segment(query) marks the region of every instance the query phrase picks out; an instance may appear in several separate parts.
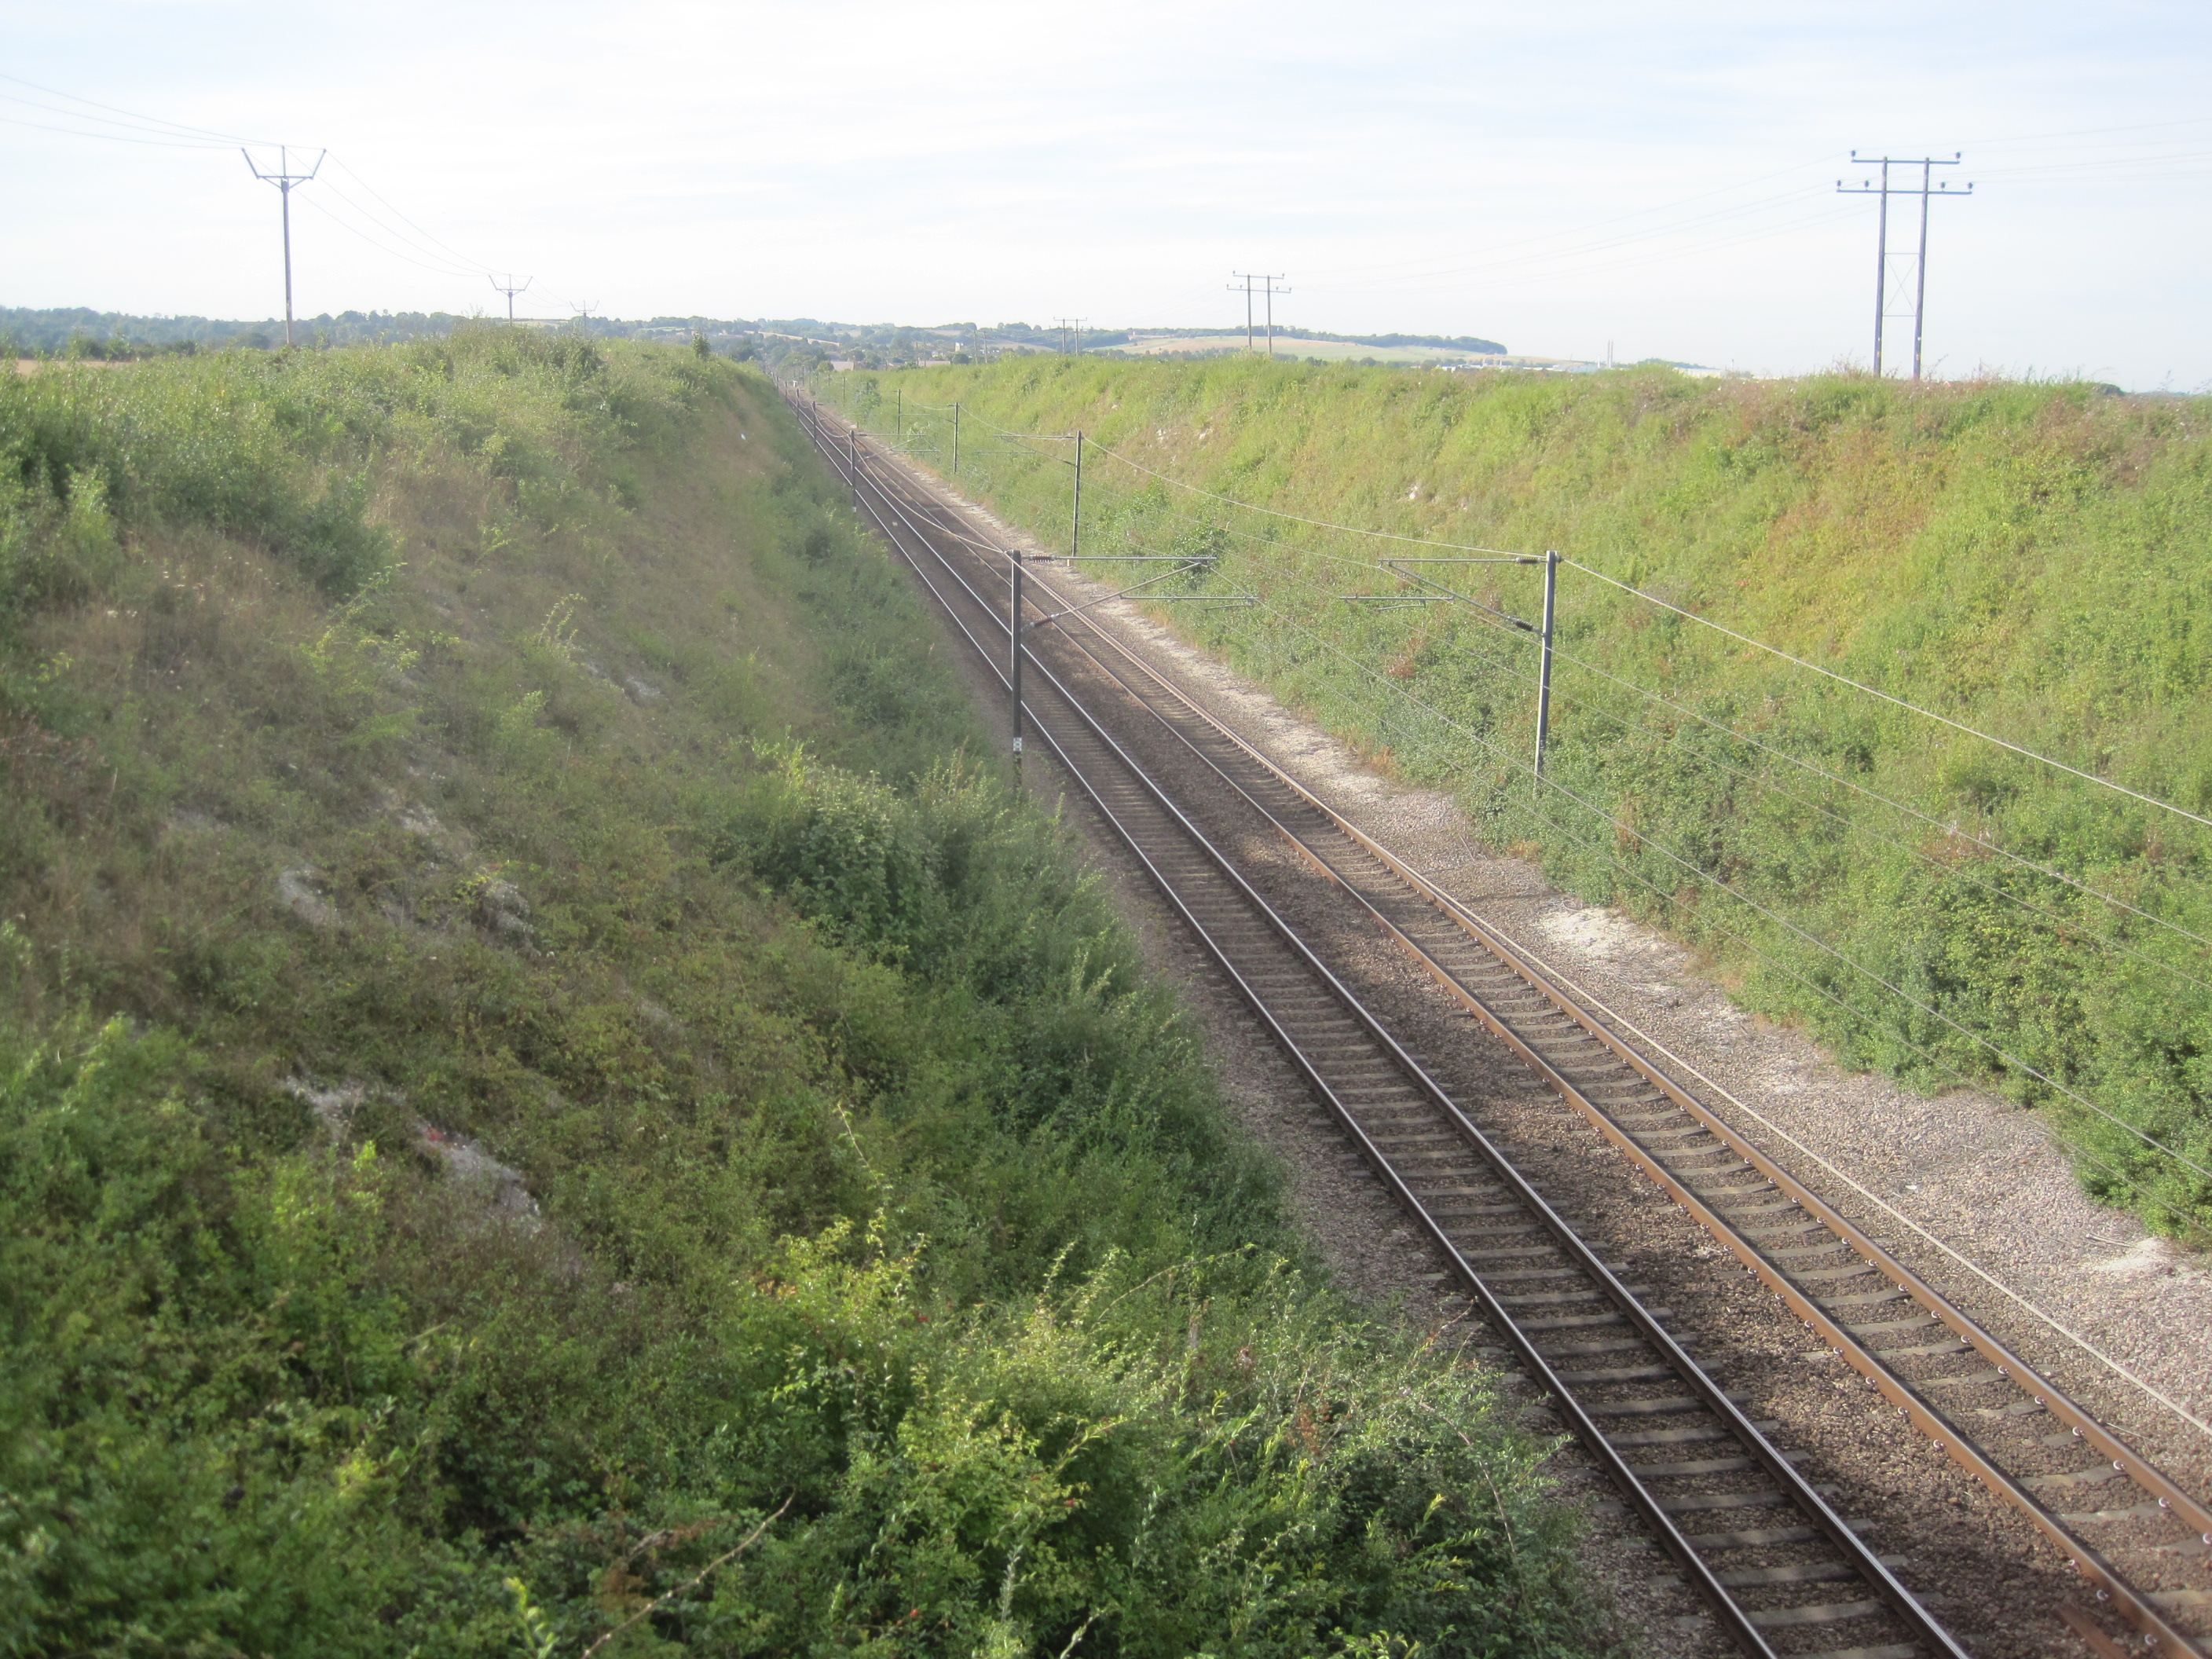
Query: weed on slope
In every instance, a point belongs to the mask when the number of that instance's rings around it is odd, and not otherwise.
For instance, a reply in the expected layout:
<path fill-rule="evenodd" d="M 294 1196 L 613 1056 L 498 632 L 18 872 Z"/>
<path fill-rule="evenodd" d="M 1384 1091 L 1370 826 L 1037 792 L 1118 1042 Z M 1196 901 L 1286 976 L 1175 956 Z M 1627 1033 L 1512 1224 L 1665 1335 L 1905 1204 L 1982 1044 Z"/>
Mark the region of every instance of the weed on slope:
<path fill-rule="evenodd" d="M 1582 1653 L 1603 1644 L 1531 1439 L 1465 1355 L 1363 1325 L 1303 1261 L 1262 1158 L 1229 1127 L 1187 1016 L 1140 959 L 1061 830 L 968 753 L 977 735 L 960 681 L 888 558 L 863 540 L 761 379 L 695 355 L 488 327 L 416 345 L 48 370 L 0 384 L 0 1652 L 16 1655 L 1065 1654 Z"/>

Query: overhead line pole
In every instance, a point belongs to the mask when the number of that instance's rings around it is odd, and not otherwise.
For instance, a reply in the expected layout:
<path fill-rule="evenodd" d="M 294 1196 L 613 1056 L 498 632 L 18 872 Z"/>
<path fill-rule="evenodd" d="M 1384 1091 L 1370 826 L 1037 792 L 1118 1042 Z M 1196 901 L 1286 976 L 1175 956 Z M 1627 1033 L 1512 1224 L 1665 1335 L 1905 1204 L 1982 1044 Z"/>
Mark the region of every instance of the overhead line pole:
<path fill-rule="evenodd" d="M 1851 160 L 1879 166 L 1878 179 L 1853 185 L 1837 180 L 1837 193 L 1875 195 L 1879 198 L 1874 356 L 1874 374 L 1883 374 L 1885 327 L 1888 309 L 1888 266 L 1892 257 L 1888 249 L 1887 226 L 1889 199 L 1893 195 L 1917 195 L 1920 201 L 1920 221 L 1914 284 L 1912 379 L 1917 381 L 1923 377 L 1926 258 L 1928 246 L 1930 198 L 1936 195 L 1960 197 L 1972 195 L 1975 185 L 1970 182 L 1961 189 L 1932 183 L 1934 166 L 1959 166 L 1962 157 L 1957 153 L 1951 158 L 1859 157 L 1854 150 Z M 1892 167 L 1921 167 L 1922 178 L 1917 189 L 1892 184 Z"/>
<path fill-rule="evenodd" d="M 1023 633 L 1023 556 L 1019 548 L 1009 549 L 1011 568 L 1010 661 L 1010 685 L 1012 702 L 1012 761 L 1018 772 L 1023 764 L 1024 732 L 1024 710 L 1022 684 Z"/>
<path fill-rule="evenodd" d="M 289 242 L 289 198 L 292 187 L 313 180 L 327 152 L 318 149 L 314 164 L 304 173 L 295 173 L 289 168 L 288 147 L 280 145 L 277 170 L 265 173 L 254 161 L 248 149 L 241 148 L 241 154 L 255 177 L 280 189 L 283 234 L 286 344 L 289 349 L 294 343 L 294 309 L 292 266 Z"/>
<path fill-rule="evenodd" d="M 504 284 L 496 278 L 490 278 L 490 286 L 507 295 L 509 322 L 514 321 L 514 297 L 518 293 L 528 290 L 535 277 L 525 277 L 520 285 L 516 285 L 510 271 Z"/>
<path fill-rule="evenodd" d="M 1557 577 L 1560 555 L 1548 549 L 1544 558 L 1544 582 L 1540 636 L 1539 685 L 1533 773 L 1537 792 L 1540 794 L 1548 738 L 1550 696 L 1554 652 L 1553 646 Z"/>
<path fill-rule="evenodd" d="M 1240 284 L 1246 301 L 1247 321 L 1247 352 L 1251 353 L 1255 349 L 1255 325 L 1253 304 L 1254 283 L 1264 285 L 1258 290 L 1266 296 L 1266 324 L 1268 356 L 1273 356 L 1272 308 L 1272 301 L 1275 295 L 1290 293 L 1290 289 L 1273 286 L 1281 280 L 1282 273 L 1232 273 L 1239 281 L 1228 286 L 1228 291 L 1237 292 Z"/>

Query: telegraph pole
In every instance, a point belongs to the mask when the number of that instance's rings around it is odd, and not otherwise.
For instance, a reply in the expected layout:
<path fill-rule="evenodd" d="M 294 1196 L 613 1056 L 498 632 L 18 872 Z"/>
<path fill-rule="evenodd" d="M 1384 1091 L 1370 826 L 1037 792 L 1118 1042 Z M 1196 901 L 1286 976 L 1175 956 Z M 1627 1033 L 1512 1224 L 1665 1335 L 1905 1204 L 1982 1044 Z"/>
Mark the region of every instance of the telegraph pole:
<path fill-rule="evenodd" d="M 1960 197 L 1972 195 L 1974 186 L 1971 182 L 1961 188 L 1931 183 L 1933 166 L 1958 166 L 1962 157 L 1958 152 L 1951 158 L 1859 157 L 1854 150 L 1852 161 L 1879 167 L 1878 178 L 1853 185 L 1837 180 L 1837 192 L 1878 196 L 1877 274 L 1874 344 L 1874 372 L 1878 377 L 1883 371 L 1885 325 L 1889 310 L 1888 204 L 1892 195 L 1919 197 L 1920 212 L 1917 252 L 1914 257 L 1912 380 L 1922 379 L 1924 333 L 1925 270 L 1929 235 L 1929 201 L 1934 195 Z M 1892 183 L 1891 168 L 1915 167 L 1923 169 L 1918 186 Z"/>
<path fill-rule="evenodd" d="M 535 278 L 526 276 L 518 286 L 509 272 L 504 283 L 496 278 L 490 278 L 490 286 L 507 296 L 509 322 L 514 321 L 514 298 L 517 294 L 527 290 Z"/>
<path fill-rule="evenodd" d="M 294 313 L 292 270 L 289 244 L 289 198 L 291 188 L 313 179 L 327 151 L 317 150 L 314 163 L 303 173 L 292 173 L 289 161 L 289 147 L 280 146 L 277 170 L 265 173 L 254 161 L 249 150 L 241 148 L 241 154 L 255 177 L 279 188 L 282 207 L 285 307 L 286 344 L 289 349 L 294 343 Z"/>
<path fill-rule="evenodd" d="M 1079 430 L 1074 435 L 1073 482 L 1072 502 L 1070 559 L 1079 556 L 1079 539 L 1081 525 L 1082 466 L 1084 436 Z"/>
<path fill-rule="evenodd" d="M 1060 330 L 1061 337 L 1061 355 L 1083 355 L 1080 337 L 1082 327 L 1086 319 L 1079 318 L 1062 318 L 1055 319 L 1055 326 Z"/>
<path fill-rule="evenodd" d="M 1254 283 L 1264 285 L 1258 290 L 1266 296 L 1266 334 L 1268 356 L 1273 356 L 1272 308 L 1272 300 L 1277 294 L 1289 294 L 1291 289 L 1274 286 L 1281 280 L 1282 273 L 1231 273 L 1239 282 L 1228 286 L 1228 291 L 1237 292 L 1240 286 L 1245 296 L 1247 316 L 1247 351 L 1253 352 L 1255 327 L 1253 304 Z"/>
<path fill-rule="evenodd" d="M 1556 550 L 1547 550 L 1544 557 L 1544 580 L 1540 635 L 1539 688 L 1534 762 L 1534 779 L 1540 796 L 1547 747 L 1553 668 L 1557 580 L 1559 556 Z"/>
<path fill-rule="evenodd" d="M 1022 690 L 1023 576 L 1023 555 L 1018 548 L 1011 550 L 1010 675 L 1012 705 L 1012 758 L 1018 773 L 1022 765 L 1024 744 L 1024 710 Z"/>

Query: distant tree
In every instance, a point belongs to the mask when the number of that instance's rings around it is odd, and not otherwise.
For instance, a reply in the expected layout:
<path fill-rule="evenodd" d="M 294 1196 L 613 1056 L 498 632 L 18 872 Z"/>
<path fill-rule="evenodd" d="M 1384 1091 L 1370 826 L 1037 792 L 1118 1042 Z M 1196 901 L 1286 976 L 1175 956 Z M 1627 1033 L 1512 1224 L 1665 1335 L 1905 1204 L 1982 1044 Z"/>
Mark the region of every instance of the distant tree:
<path fill-rule="evenodd" d="M 708 337 L 703 329 L 695 329 L 692 333 L 691 344 L 696 356 L 702 359 L 709 357 L 714 354 Z"/>

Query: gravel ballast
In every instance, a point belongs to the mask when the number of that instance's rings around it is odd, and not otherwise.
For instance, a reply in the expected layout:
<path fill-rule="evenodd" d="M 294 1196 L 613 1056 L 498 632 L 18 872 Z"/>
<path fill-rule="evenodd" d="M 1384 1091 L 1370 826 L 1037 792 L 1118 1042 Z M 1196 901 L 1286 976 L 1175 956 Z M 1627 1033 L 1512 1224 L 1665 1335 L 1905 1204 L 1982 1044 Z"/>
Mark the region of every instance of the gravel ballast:
<path fill-rule="evenodd" d="M 1879 1078 L 1843 1073 L 1802 1034 L 1745 1016 L 1680 946 L 1624 917 L 1553 890 L 1531 865 L 1489 851 L 1449 798 L 1378 777 L 1333 740 L 1125 603 L 1091 611 L 1102 625 L 1311 791 L 1472 909 L 1687 1081 L 1713 1109 L 2197 1492 L 2210 1487 L 2212 1439 L 2051 1328 L 2036 1310 L 2069 1328 L 2185 1412 L 2212 1420 L 2212 1276 L 2202 1263 L 2086 1199 L 2033 1113 L 1972 1091 L 1928 1099 Z M 1401 954 L 1349 915 L 1285 846 L 1218 799 L 1221 791 L 1157 738 L 1124 733 L 1237 854 L 1249 878 L 1310 936 L 1561 1207 L 1679 1314 L 1707 1360 L 1834 1484 L 1845 1514 L 1869 1516 L 1878 1547 L 1898 1553 L 1915 1592 L 1939 1596 L 1978 1654 L 2045 1653 L 2074 1649 L 2055 1624 L 2056 1604 L 2085 1595 L 2056 1554 L 1872 1395 L 1742 1273 L 1724 1267 L 1707 1237 L 1624 1179 L 1626 1167 Z M 1394 1206 L 1307 1099 L 1299 1080 L 1099 823 L 1071 801 L 1156 959 L 1190 986 L 1237 1109 L 1282 1158 L 1307 1233 L 1349 1288 L 1428 1325 L 1449 1322 L 1454 1304 Z M 1638 1651 L 1701 1651 L 1706 1639 L 1666 1592 L 1664 1565 L 1639 1563 L 1632 1529 L 1614 1528 L 1594 1559 L 1644 1632 Z M 962 502 L 1001 546 L 1028 540 Z M 1104 593 L 1061 570 L 1050 580 L 1089 599 Z M 1033 784 L 1055 790 L 1049 768 L 1032 766 Z"/>

